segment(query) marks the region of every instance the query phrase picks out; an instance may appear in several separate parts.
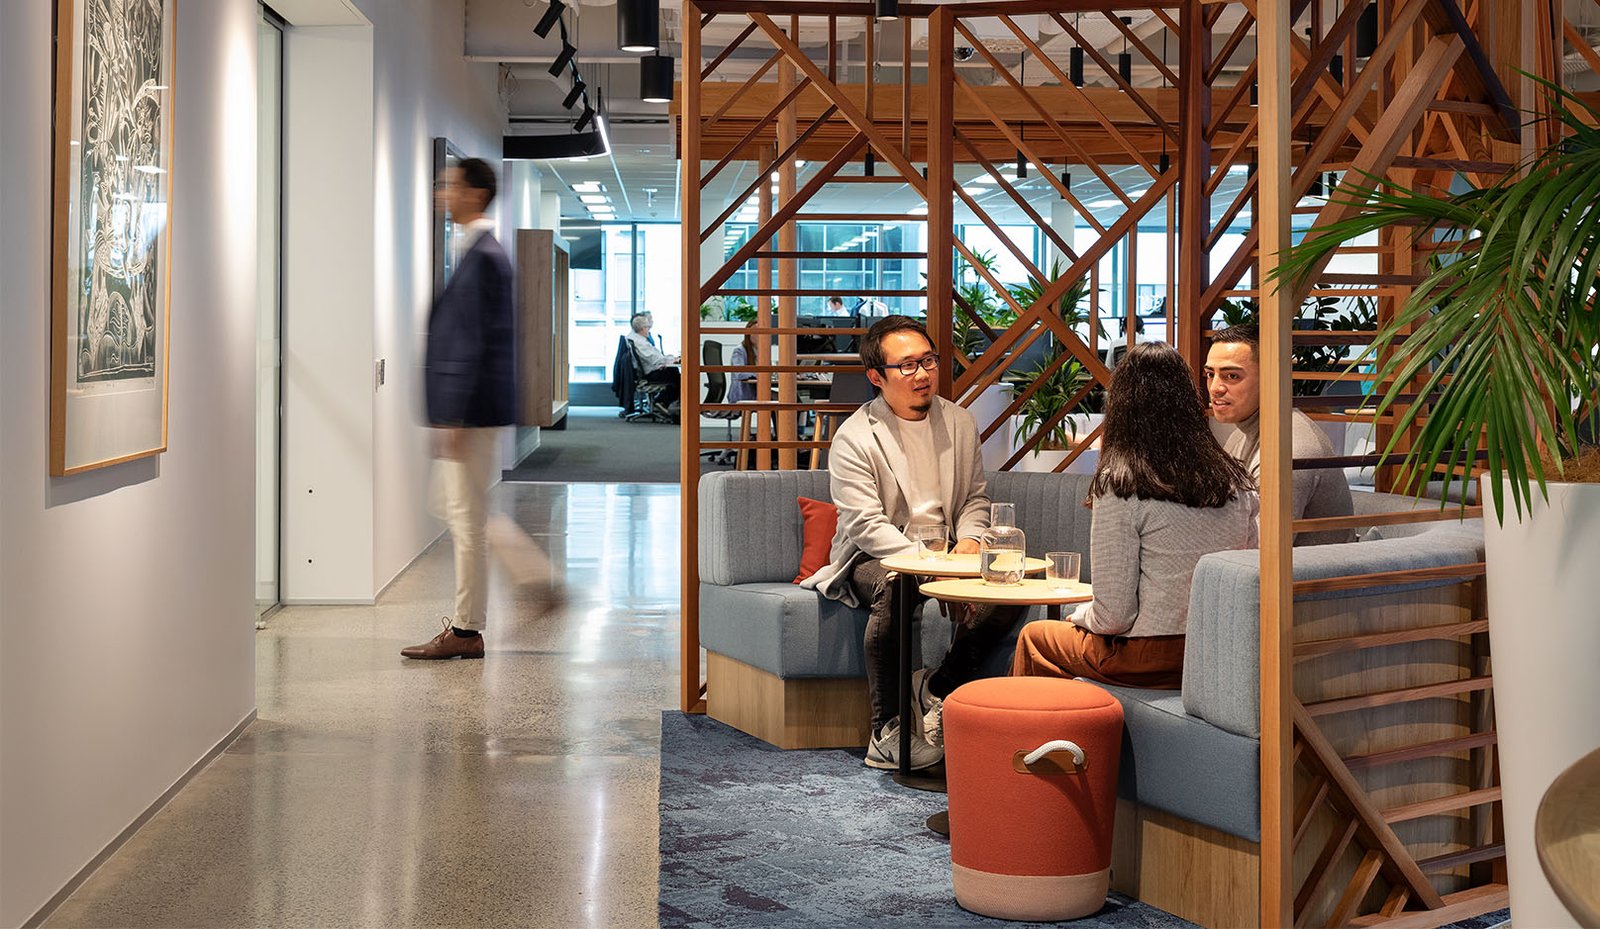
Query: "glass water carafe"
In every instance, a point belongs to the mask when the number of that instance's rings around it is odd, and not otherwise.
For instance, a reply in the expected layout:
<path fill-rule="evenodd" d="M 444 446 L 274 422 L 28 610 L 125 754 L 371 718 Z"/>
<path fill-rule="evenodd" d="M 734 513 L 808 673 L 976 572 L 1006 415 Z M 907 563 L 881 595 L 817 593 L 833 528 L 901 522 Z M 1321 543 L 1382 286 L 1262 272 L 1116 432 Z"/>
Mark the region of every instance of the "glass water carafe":
<path fill-rule="evenodd" d="M 1015 585 L 1021 583 L 1024 576 L 1025 546 L 1025 535 L 1015 524 L 1015 506 L 1010 503 L 992 503 L 991 508 L 991 526 L 981 537 L 980 570 L 985 583 L 996 585 Z"/>

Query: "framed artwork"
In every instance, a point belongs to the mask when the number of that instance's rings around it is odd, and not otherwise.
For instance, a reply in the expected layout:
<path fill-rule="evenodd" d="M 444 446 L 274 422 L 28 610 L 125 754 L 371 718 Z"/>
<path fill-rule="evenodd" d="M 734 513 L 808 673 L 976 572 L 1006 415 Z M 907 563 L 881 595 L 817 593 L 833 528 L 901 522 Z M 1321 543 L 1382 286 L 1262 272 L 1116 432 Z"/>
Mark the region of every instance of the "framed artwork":
<path fill-rule="evenodd" d="M 52 312 L 51 474 L 67 475 L 161 453 L 167 446 L 174 37 L 174 0 L 57 0 L 54 132 Z"/>
<path fill-rule="evenodd" d="M 433 292 L 435 299 L 439 296 L 452 273 L 457 259 L 457 240 L 462 231 L 436 194 L 434 198 L 433 251 Z M 445 170 L 458 166 L 465 156 L 445 137 L 435 137 L 433 141 L 433 179 L 435 186 Z"/>

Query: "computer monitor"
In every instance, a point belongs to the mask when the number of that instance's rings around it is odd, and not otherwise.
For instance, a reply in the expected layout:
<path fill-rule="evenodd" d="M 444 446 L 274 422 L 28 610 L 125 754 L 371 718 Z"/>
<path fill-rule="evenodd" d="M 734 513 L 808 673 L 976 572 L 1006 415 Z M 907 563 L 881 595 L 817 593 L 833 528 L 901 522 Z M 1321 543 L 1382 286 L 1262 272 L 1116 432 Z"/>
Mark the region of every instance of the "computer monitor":
<path fill-rule="evenodd" d="M 857 335 L 848 333 L 833 336 L 823 335 L 801 335 L 797 337 L 797 352 L 804 354 L 827 354 L 856 352 L 859 340 Z M 853 315 L 847 316 L 820 316 L 802 315 L 796 317 L 796 326 L 800 328 L 827 328 L 850 329 L 859 328 L 859 318 Z"/>

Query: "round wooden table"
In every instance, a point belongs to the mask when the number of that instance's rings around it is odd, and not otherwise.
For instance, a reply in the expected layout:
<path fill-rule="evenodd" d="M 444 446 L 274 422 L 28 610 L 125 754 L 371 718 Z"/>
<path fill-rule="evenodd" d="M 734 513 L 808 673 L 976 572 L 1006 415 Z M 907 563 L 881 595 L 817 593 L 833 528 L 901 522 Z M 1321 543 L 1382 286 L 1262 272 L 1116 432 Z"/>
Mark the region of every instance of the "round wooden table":
<path fill-rule="evenodd" d="M 926 582 L 919 587 L 919 592 L 931 598 L 946 602 L 955 602 L 987 605 L 1046 606 L 1048 620 L 1061 620 L 1063 605 L 1087 602 L 1093 599 L 1092 587 L 1088 583 L 1076 582 L 1063 587 L 1045 579 L 1027 578 L 1015 585 L 993 585 L 974 578 L 948 578 Z M 948 810 L 931 815 L 925 824 L 932 831 L 947 838 L 950 834 Z"/>
<path fill-rule="evenodd" d="M 1535 844 L 1542 868 L 1556 895 L 1581 926 L 1600 927 L 1600 882 L 1595 881 L 1600 872 L 1600 748 L 1572 764 L 1553 781 L 1541 800 L 1536 814 Z"/>
<path fill-rule="evenodd" d="M 981 577 L 979 554 L 948 554 L 933 558 L 914 553 L 882 559 L 882 565 L 896 576 L 895 605 L 894 616 L 899 653 L 899 762 L 894 778 L 897 783 L 917 789 L 941 792 L 946 788 L 943 774 L 915 774 L 910 771 L 911 667 L 911 631 L 914 621 L 912 600 L 918 578 L 972 579 Z M 1024 558 L 1025 573 L 1042 573 L 1047 565 L 1046 559 Z"/>

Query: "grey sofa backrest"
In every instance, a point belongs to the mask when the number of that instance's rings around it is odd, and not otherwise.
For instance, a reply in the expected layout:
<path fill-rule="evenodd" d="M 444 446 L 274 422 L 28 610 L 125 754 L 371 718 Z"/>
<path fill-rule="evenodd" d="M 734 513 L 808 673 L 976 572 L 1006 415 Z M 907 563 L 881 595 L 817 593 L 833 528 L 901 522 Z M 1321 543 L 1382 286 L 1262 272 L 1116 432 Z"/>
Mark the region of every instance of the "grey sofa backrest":
<path fill-rule="evenodd" d="M 724 586 L 747 583 L 792 581 L 801 556 L 802 529 L 798 497 L 831 501 L 827 471 L 731 471 L 704 474 L 699 487 L 699 565 L 702 582 Z M 1081 504 L 1089 482 L 1086 475 L 998 472 L 986 474 L 992 501 L 1016 503 L 1019 523 L 1027 538 L 1030 554 L 1041 555 L 1047 551 L 1082 551 L 1084 579 L 1090 578 L 1089 545 L 1090 510 Z"/>
<path fill-rule="evenodd" d="M 1258 550 L 1221 552 L 1204 556 L 1197 565 L 1191 590 L 1181 697 L 1185 711 L 1231 733 L 1259 738 L 1259 616 L 1260 582 Z M 1302 580 L 1471 563 L 1483 560 L 1482 520 L 1419 523 L 1404 528 L 1418 530 L 1406 536 L 1333 545 L 1305 546 L 1294 548 L 1294 578 Z M 1297 600 L 1332 599 L 1399 592 L 1443 585 L 1452 581 L 1433 581 L 1298 596 Z M 1384 494 L 1353 494 L 1357 514 L 1410 509 L 1411 499 Z"/>

